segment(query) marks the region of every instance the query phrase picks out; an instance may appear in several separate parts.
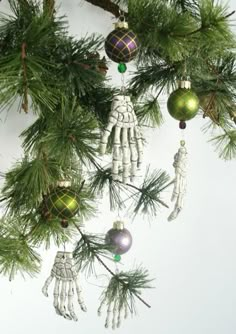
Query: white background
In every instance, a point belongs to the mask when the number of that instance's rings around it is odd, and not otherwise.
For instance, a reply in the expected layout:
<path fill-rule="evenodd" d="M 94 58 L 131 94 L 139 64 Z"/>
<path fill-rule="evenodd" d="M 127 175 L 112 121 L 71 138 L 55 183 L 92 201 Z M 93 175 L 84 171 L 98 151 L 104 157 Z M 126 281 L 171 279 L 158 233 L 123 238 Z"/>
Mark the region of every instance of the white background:
<path fill-rule="evenodd" d="M 209 137 L 203 133 L 201 129 L 205 123 L 203 119 L 199 117 L 188 123 L 186 134 L 187 147 L 189 152 L 189 165 L 188 190 L 185 209 L 175 222 L 167 222 L 169 211 L 162 208 L 156 219 L 150 223 L 139 217 L 133 222 L 126 225 L 133 235 L 134 241 L 132 249 L 123 258 L 124 269 L 133 268 L 135 264 L 142 264 L 150 270 L 151 277 L 156 277 L 154 284 L 156 288 L 144 292 L 143 297 L 153 306 L 150 310 L 137 301 L 138 315 L 132 319 L 127 320 L 116 333 L 136 333 L 185 334 L 235 334 L 236 330 L 235 310 L 236 306 L 236 266 L 235 257 L 236 245 L 235 241 L 236 237 L 235 189 L 236 161 L 225 162 L 219 159 L 212 146 L 207 141 Z M 43 260 L 42 270 L 36 279 L 23 279 L 19 277 L 11 283 L 5 277 L 0 277 L 0 332 L 5 334 L 78 333 L 86 334 L 95 332 L 99 334 L 113 332 L 103 327 L 104 318 L 97 318 L 96 311 L 102 289 L 96 285 L 102 285 L 108 281 L 108 277 L 103 275 L 95 278 L 82 278 L 83 293 L 88 309 L 86 314 L 79 311 L 79 321 L 75 323 L 64 320 L 56 315 L 53 308 L 52 288 L 48 299 L 42 295 L 41 288 L 52 266 L 56 249 L 53 248 L 46 252 L 42 252 Z M 160 130 L 150 131 L 148 135 L 148 143 L 145 149 L 145 160 L 154 167 L 166 170 L 173 176 L 173 155 L 178 150 L 179 136 L 178 124 L 166 113 L 164 102 L 163 111 L 166 121 Z M 71 33 L 79 37 L 87 33 L 98 32 L 106 35 L 113 29 L 111 15 L 80 0 L 63 0 L 60 11 L 68 16 Z M 32 114 L 17 114 L 16 110 L 11 110 L 8 115 L 2 114 L 0 125 L 0 143 L 1 171 L 7 171 L 22 153 L 18 136 L 32 121 Z M 116 216 L 108 211 L 104 205 L 99 204 L 100 215 L 95 219 L 87 223 L 87 228 L 91 231 L 107 232 Z M 119 78 L 115 70 L 116 66 L 112 65 L 109 73 L 113 78 L 114 83 L 119 84 Z M 6 0 L 0 3 L 0 11 L 6 10 Z M 231 10 L 236 9 L 236 0 L 230 0 Z M 164 197 L 168 203 L 171 194 L 169 190 Z M 102 269 L 98 272 L 107 275 Z"/>

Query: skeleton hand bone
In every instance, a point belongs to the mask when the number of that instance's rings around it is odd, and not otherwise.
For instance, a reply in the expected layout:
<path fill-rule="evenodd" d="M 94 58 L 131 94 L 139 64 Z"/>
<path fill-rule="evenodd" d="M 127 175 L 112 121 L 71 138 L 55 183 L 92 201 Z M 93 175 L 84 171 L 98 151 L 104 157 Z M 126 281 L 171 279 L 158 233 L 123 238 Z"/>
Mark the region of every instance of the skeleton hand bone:
<path fill-rule="evenodd" d="M 56 256 L 52 270 L 51 269 L 51 274 L 46 281 L 42 289 L 43 294 L 48 298 L 48 287 L 55 277 L 54 296 L 54 307 L 57 314 L 62 316 L 67 319 L 77 321 L 78 319 L 74 311 L 73 298 L 76 291 L 78 302 L 82 311 L 87 311 L 86 307 L 81 297 L 81 292 L 80 288 L 78 284 L 78 274 L 74 267 L 74 262 L 73 258 L 72 253 L 68 252 L 62 252 L 58 251 Z"/>
<path fill-rule="evenodd" d="M 187 152 L 184 141 L 182 142 L 180 147 L 178 151 L 175 155 L 174 157 L 174 161 L 173 165 L 175 169 L 175 176 L 174 187 L 172 196 L 171 200 L 176 202 L 175 203 L 174 209 L 168 218 L 169 221 L 176 219 L 180 211 L 182 210 L 184 202 L 184 198 L 186 191 L 186 181 L 187 159 Z"/>
<path fill-rule="evenodd" d="M 124 309 L 122 312 L 121 309 L 118 304 L 118 301 L 114 300 L 114 301 L 109 302 L 105 296 L 102 300 L 98 309 L 98 315 L 100 316 L 102 315 L 102 311 L 104 307 L 107 307 L 105 324 L 105 328 L 109 328 L 111 325 L 112 329 L 120 328 L 122 318 L 122 315 L 124 319 L 128 319 L 127 318 L 130 312 L 131 316 L 133 314 L 133 310 L 129 307 L 127 303 L 125 304 Z"/>
<path fill-rule="evenodd" d="M 141 163 L 143 150 L 142 137 L 134 110 L 134 108 L 129 96 L 119 95 L 114 97 L 109 118 L 108 124 L 103 133 L 100 146 L 101 154 L 105 154 L 109 137 L 113 128 L 115 128 L 114 135 L 113 150 L 112 173 L 113 180 L 119 180 L 119 169 L 122 165 L 123 173 L 123 182 L 127 183 L 131 177 L 131 181 L 136 176 L 137 170 Z"/>

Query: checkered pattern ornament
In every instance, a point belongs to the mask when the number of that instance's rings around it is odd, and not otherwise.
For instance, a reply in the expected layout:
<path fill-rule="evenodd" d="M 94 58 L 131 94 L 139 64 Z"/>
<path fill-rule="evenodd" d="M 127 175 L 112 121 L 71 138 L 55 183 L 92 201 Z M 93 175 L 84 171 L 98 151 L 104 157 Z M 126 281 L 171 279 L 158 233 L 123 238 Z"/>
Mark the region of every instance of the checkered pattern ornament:
<path fill-rule="evenodd" d="M 73 217 L 74 216 L 75 216 L 79 209 L 79 197 L 76 191 L 74 191 L 71 187 L 63 186 L 59 186 L 53 190 L 47 197 L 45 200 L 45 207 L 48 212 L 54 216 L 64 219 L 68 219 Z"/>
<path fill-rule="evenodd" d="M 134 59 L 137 54 L 139 49 L 139 45 L 138 40 L 136 35 L 133 31 L 129 29 L 127 22 L 122 22 L 120 21 L 115 24 L 115 29 L 107 37 L 105 43 L 105 50 L 108 57 L 115 62 L 120 63 L 127 63 Z"/>

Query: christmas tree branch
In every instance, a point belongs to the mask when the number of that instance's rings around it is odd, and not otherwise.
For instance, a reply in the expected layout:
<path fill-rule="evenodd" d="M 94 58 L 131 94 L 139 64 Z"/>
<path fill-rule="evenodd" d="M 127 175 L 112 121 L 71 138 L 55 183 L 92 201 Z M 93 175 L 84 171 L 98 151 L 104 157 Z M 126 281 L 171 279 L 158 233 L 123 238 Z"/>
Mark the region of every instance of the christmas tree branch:
<path fill-rule="evenodd" d="M 48 12 L 51 17 L 53 16 L 55 9 L 55 0 L 43 0 L 43 6 L 44 12 Z"/>
<path fill-rule="evenodd" d="M 184 35 L 173 34 L 174 36 L 179 37 L 187 37 L 203 31 L 211 28 L 215 25 L 214 24 L 210 24 L 206 26 L 201 26 L 201 27 L 195 30 Z M 236 11 L 235 10 L 230 13 L 219 19 L 218 22 L 223 21 L 227 19 L 233 15 L 234 15 Z"/>
<path fill-rule="evenodd" d="M 101 258 L 100 256 L 95 253 L 92 249 L 90 245 L 90 242 L 87 236 L 83 233 L 78 225 L 74 222 L 74 225 L 76 229 L 77 229 L 81 236 L 84 242 L 90 250 L 90 251 L 94 253 L 93 255 L 104 268 L 116 279 L 118 279 L 116 274 L 109 268 Z M 133 292 L 130 293 L 132 293 L 146 306 L 149 308 L 151 308 L 151 306 L 137 294 Z M 119 282 L 122 284 L 126 285 L 127 283 L 120 279 L 119 278 Z"/>
<path fill-rule="evenodd" d="M 145 188 L 140 188 L 132 184 L 128 183 L 124 184 L 128 187 L 133 189 L 137 191 L 143 195 L 148 196 L 151 198 L 151 196 Z M 163 206 L 167 208 L 169 208 L 169 207 L 165 202 L 158 198 L 156 198 L 156 201 L 160 203 Z M 115 180 L 113 181 L 121 184 L 123 184 L 123 182 L 118 180 Z M 174 181 L 172 181 L 164 188 L 168 187 L 173 184 Z M 162 191 L 161 189 L 160 192 Z"/>
<path fill-rule="evenodd" d="M 120 9 L 118 5 L 109 0 L 84 0 L 87 2 L 91 4 L 101 8 L 109 12 L 114 15 L 114 16 L 118 18 L 120 15 Z"/>
<path fill-rule="evenodd" d="M 26 43 L 24 42 L 22 43 L 21 52 L 21 56 L 23 72 L 23 87 L 24 85 L 23 92 L 23 98 L 22 109 L 26 112 L 24 113 L 28 113 L 28 90 L 27 75 L 26 58 Z"/>

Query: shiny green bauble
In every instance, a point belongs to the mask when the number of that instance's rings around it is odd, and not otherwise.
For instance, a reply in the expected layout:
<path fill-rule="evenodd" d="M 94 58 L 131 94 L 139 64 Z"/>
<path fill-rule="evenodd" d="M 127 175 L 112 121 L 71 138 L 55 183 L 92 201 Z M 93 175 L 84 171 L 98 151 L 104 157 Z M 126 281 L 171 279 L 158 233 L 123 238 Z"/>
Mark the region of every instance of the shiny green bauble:
<path fill-rule="evenodd" d="M 58 187 L 48 195 L 45 201 L 45 206 L 48 212 L 54 216 L 65 219 L 71 218 L 76 215 L 79 209 L 79 197 L 77 193 L 72 189 L 68 187 Z"/>
<path fill-rule="evenodd" d="M 170 94 L 167 104 L 167 106 L 168 110 L 171 116 L 176 119 L 180 121 L 186 121 L 191 119 L 196 116 L 197 113 L 199 109 L 199 100 L 196 94 L 195 94 L 193 90 L 184 88 L 179 88 Z"/>

